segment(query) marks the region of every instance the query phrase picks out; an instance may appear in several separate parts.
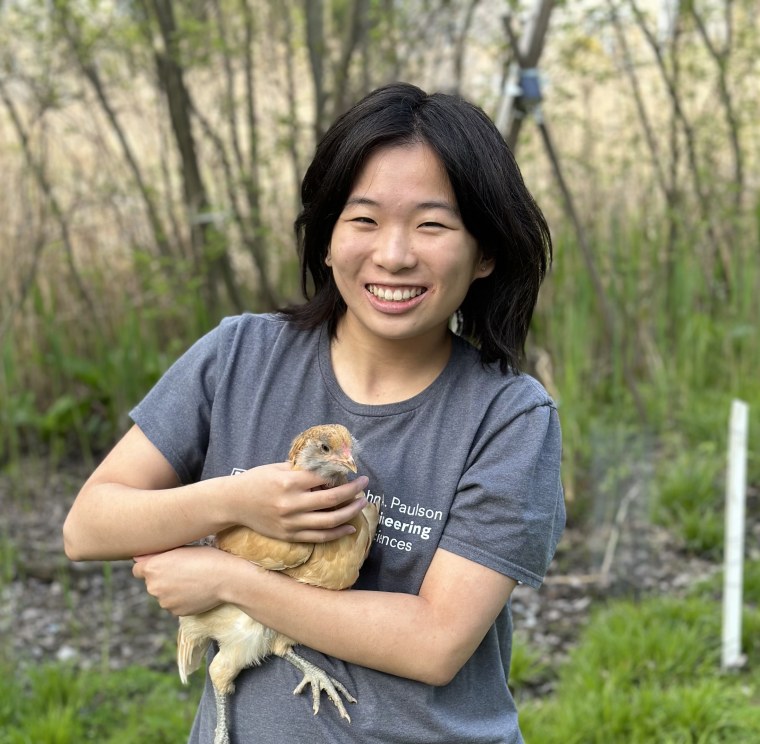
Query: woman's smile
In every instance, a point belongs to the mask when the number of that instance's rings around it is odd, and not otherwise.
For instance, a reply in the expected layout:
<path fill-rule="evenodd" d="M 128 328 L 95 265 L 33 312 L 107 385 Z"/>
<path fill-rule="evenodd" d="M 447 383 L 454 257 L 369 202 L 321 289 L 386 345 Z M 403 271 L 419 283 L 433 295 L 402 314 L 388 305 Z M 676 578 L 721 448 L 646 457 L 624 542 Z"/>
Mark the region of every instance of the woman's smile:
<path fill-rule="evenodd" d="M 371 284 L 366 287 L 372 295 L 381 300 L 397 302 L 404 301 L 414 298 L 426 292 L 425 288 L 419 287 L 408 287 L 400 288 Z"/>
<path fill-rule="evenodd" d="M 333 231 L 327 261 L 348 310 L 338 325 L 350 328 L 369 341 L 429 340 L 434 346 L 445 343 L 449 318 L 458 309 L 474 280 L 488 275 L 492 268 L 490 261 L 484 264 L 476 241 L 463 224 L 449 179 L 438 157 L 427 144 L 418 143 L 378 149 L 368 158 L 359 174 Z"/>
<path fill-rule="evenodd" d="M 397 315 L 408 312 L 422 303 L 427 289 L 419 286 L 406 286 L 402 287 L 386 285 L 367 284 L 369 302 L 375 309 L 382 313 Z"/>

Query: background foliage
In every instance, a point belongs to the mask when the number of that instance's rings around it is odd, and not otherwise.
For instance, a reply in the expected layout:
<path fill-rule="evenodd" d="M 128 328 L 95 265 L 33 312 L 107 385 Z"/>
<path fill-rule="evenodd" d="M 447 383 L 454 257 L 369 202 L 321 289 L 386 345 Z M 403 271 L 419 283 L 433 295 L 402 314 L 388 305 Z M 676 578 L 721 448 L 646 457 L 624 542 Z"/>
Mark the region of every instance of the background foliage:
<path fill-rule="evenodd" d="M 332 119 L 371 87 L 399 78 L 428 88 L 460 91 L 499 121 L 515 56 L 504 24 L 519 35 L 533 2 L 485 0 L 288 0 L 272 3 L 255 0 L 4 1 L 0 3 L 0 164 L 6 184 L 0 220 L 0 467 L 13 474 L 28 456 L 96 459 L 128 425 L 126 413 L 178 354 L 226 313 L 269 310 L 299 297 L 292 227 L 298 207 L 298 183 L 317 139 Z M 594 0 L 556 4 L 541 64 L 545 97 L 537 118 L 525 118 L 516 149 L 526 180 L 549 217 L 555 244 L 555 266 L 543 289 L 528 348 L 528 365 L 559 402 L 564 434 L 564 475 L 571 525 L 590 530 L 610 524 L 631 484 L 641 483 L 641 499 L 652 521 L 667 526 L 690 552 L 720 557 L 727 414 L 733 396 L 751 403 L 750 516 L 757 515 L 760 474 L 759 299 L 760 21 L 751 0 Z M 544 133 L 550 133 L 556 160 L 547 157 Z"/>

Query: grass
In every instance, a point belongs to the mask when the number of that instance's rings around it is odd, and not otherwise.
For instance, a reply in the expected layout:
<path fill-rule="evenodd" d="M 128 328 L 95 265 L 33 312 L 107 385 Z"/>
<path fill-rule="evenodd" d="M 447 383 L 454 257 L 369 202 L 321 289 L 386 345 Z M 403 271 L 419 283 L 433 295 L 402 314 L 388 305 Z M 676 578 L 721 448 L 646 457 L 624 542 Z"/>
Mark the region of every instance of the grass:
<path fill-rule="evenodd" d="M 756 603 L 745 611 L 745 648 L 748 653 L 748 671 L 726 674 L 720 672 L 720 603 L 700 595 L 682 599 L 654 598 L 639 602 L 617 601 L 597 611 L 570 657 L 557 674 L 555 694 L 545 699 L 526 699 L 521 706 L 521 725 L 526 741 L 547 744 L 647 744 L 651 742 L 679 744 L 724 742 L 734 744 L 749 744 L 760 739 L 760 649 L 754 638 L 760 624 L 760 610 Z M 534 680 L 518 671 L 512 681 L 519 701 L 521 688 L 527 688 Z M 760 566 L 753 565 L 752 574 L 760 577 Z M 540 665 L 533 667 L 542 679 L 544 671 Z"/>
<path fill-rule="evenodd" d="M 534 688 L 550 679 L 552 675 L 552 669 L 550 665 L 540 652 L 532 648 L 520 634 L 516 632 L 513 644 L 509 680 L 511 690 L 519 689 Z"/>
<path fill-rule="evenodd" d="M 699 583 L 686 599 L 652 598 L 641 602 L 617 601 L 597 610 L 567 662 L 558 669 L 522 641 L 516 641 L 510 678 L 521 712 L 521 725 L 526 741 L 547 744 L 648 744 L 652 742 L 678 744 L 750 744 L 760 738 L 760 597 L 760 560 L 748 563 L 744 640 L 748 670 L 725 675 L 719 670 L 720 608 L 715 596 L 717 581 Z M 149 741 L 158 744 L 185 741 L 201 690 L 202 676 L 196 675 L 187 689 L 180 686 L 175 674 L 134 667 L 111 673 L 100 670 L 77 670 L 67 664 L 51 664 L 38 668 L 0 669 L 0 744 L 65 744 L 88 741 L 121 744 Z M 556 692 L 544 700 L 522 694 L 545 683 L 554 676 Z"/>
<path fill-rule="evenodd" d="M 136 667 L 110 673 L 96 670 L 77 670 L 66 664 L 50 664 L 38 668 L 0 669 L 0 744 L 78 744 L 82 742 L 98 742 L 102 744 L 129 744 L 140 742 L 155 744 L 175 744 L 186 740 L 194 715 L 202 683 L 201 675 L 187 689 L 181 686 L 176 676 Z"/>
<path fill-rule="evenodd" d="M 743 646 L 748 658 L 747 671 L 724 675 L 719 668 L 720 621 L 719 580 L 701 582 L 684 599 L 652 598 L 641 602 L 615 601 L 597 610 L 568 660 L 559 670 L 520 639 L 516 640 L 510 677 L 521 712 L 521 726 L 527 742 L 582 744 L 704 743 L 749 744 L 760 736 L 760 560 L 747 563 Z M 77 669 L 65 664 L 51 664 L 38 668 L 0 669 L 0 744 L 64 744 L 91 741 L 119 744 L 148 741 L 159 744 L 185 741 L 202 685 L 202 676 L 193 677 L 189 688 L 180 687 L 175 674 L 134 667 L 116 672 Z M 554 694 L 543 699 L 523 695 L 554 677 L 556 688 Z"/>
<path fill-rule="evenodd" d="M 666 525 L 677 525 L 687 548 L 694 552 L 716 559 L 721 557 L 724 534 L 724 522 L 723 518 L 725 453 L 719 450 L 716 442 L 708 441 L 691 448 L 679 447 L 677 443 L 671 444 L 669 450 L 674 452 L 673 456 L 660 462 L 658 466 L 658 489 L 652 512 L 654 521 Z"/>

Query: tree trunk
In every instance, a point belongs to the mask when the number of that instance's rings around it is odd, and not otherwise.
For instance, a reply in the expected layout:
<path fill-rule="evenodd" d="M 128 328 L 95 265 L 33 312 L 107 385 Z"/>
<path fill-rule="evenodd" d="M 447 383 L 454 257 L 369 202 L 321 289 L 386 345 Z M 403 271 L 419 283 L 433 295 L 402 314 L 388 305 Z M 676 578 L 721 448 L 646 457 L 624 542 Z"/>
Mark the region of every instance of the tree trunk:
<path fill-rule="evenodd" d="M 326 96 L 323 61 L 326 55 L 324 23 L 324 9 L 322 0 L 303 0 L 306 20 L 306 41 L 309 57 L 310 69 L 314 90 L 314 133 L 316 143 L 320 140 L 326 128 L 325 120 Z"/>
<path fill-rule="evenodd" d="M 205 187 L 201 176 L 192 129 L 192 102 L 184 80 L 184 72 L 179 60 L 177 48 L 177 29 L 172 0 L 152 0 L 152 6 L 162 38 L 163 49 L 153 48 L 159 82 L 165 93 L 173 130 L 182 165 L 183 190 L 191 241 L 197 269 L 203 273 L 208 301 L 212 314 L 221 307 L 217 288 L 220 282 L 225 285 L 229 298 L 236 310 L 243 310 L 243 304 L 235 278 L 223 236 L 214 228 L 207 214 L 209 204 Z"/>

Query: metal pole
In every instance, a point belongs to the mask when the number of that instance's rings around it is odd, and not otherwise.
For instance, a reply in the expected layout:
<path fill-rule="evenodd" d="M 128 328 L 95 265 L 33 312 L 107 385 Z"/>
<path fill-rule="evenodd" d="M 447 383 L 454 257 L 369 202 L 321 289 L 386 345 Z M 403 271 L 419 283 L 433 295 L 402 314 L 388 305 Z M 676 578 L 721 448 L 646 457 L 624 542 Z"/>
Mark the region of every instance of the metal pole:
<path fill-rule="evenodd" d="M 554 6 L 553 0 L 536 0 L 524 27 L 522 35 L 519 41 L 515 37 L 511 25 L 511 17 L 505 17 L 505 29 L 512 47 L 515 61 L 506 80 L 502 106 L 497 113 L 495 121 L 497 127 L 503 134 L 511 149 L 515 149 L 519 132 L 525 112 L 516 109 L 516 99 L 520 98 L 519 75 L 521 69 L 528 69 L 537 67 L 544 45 L 549 23 L 549 19 Z"/>

